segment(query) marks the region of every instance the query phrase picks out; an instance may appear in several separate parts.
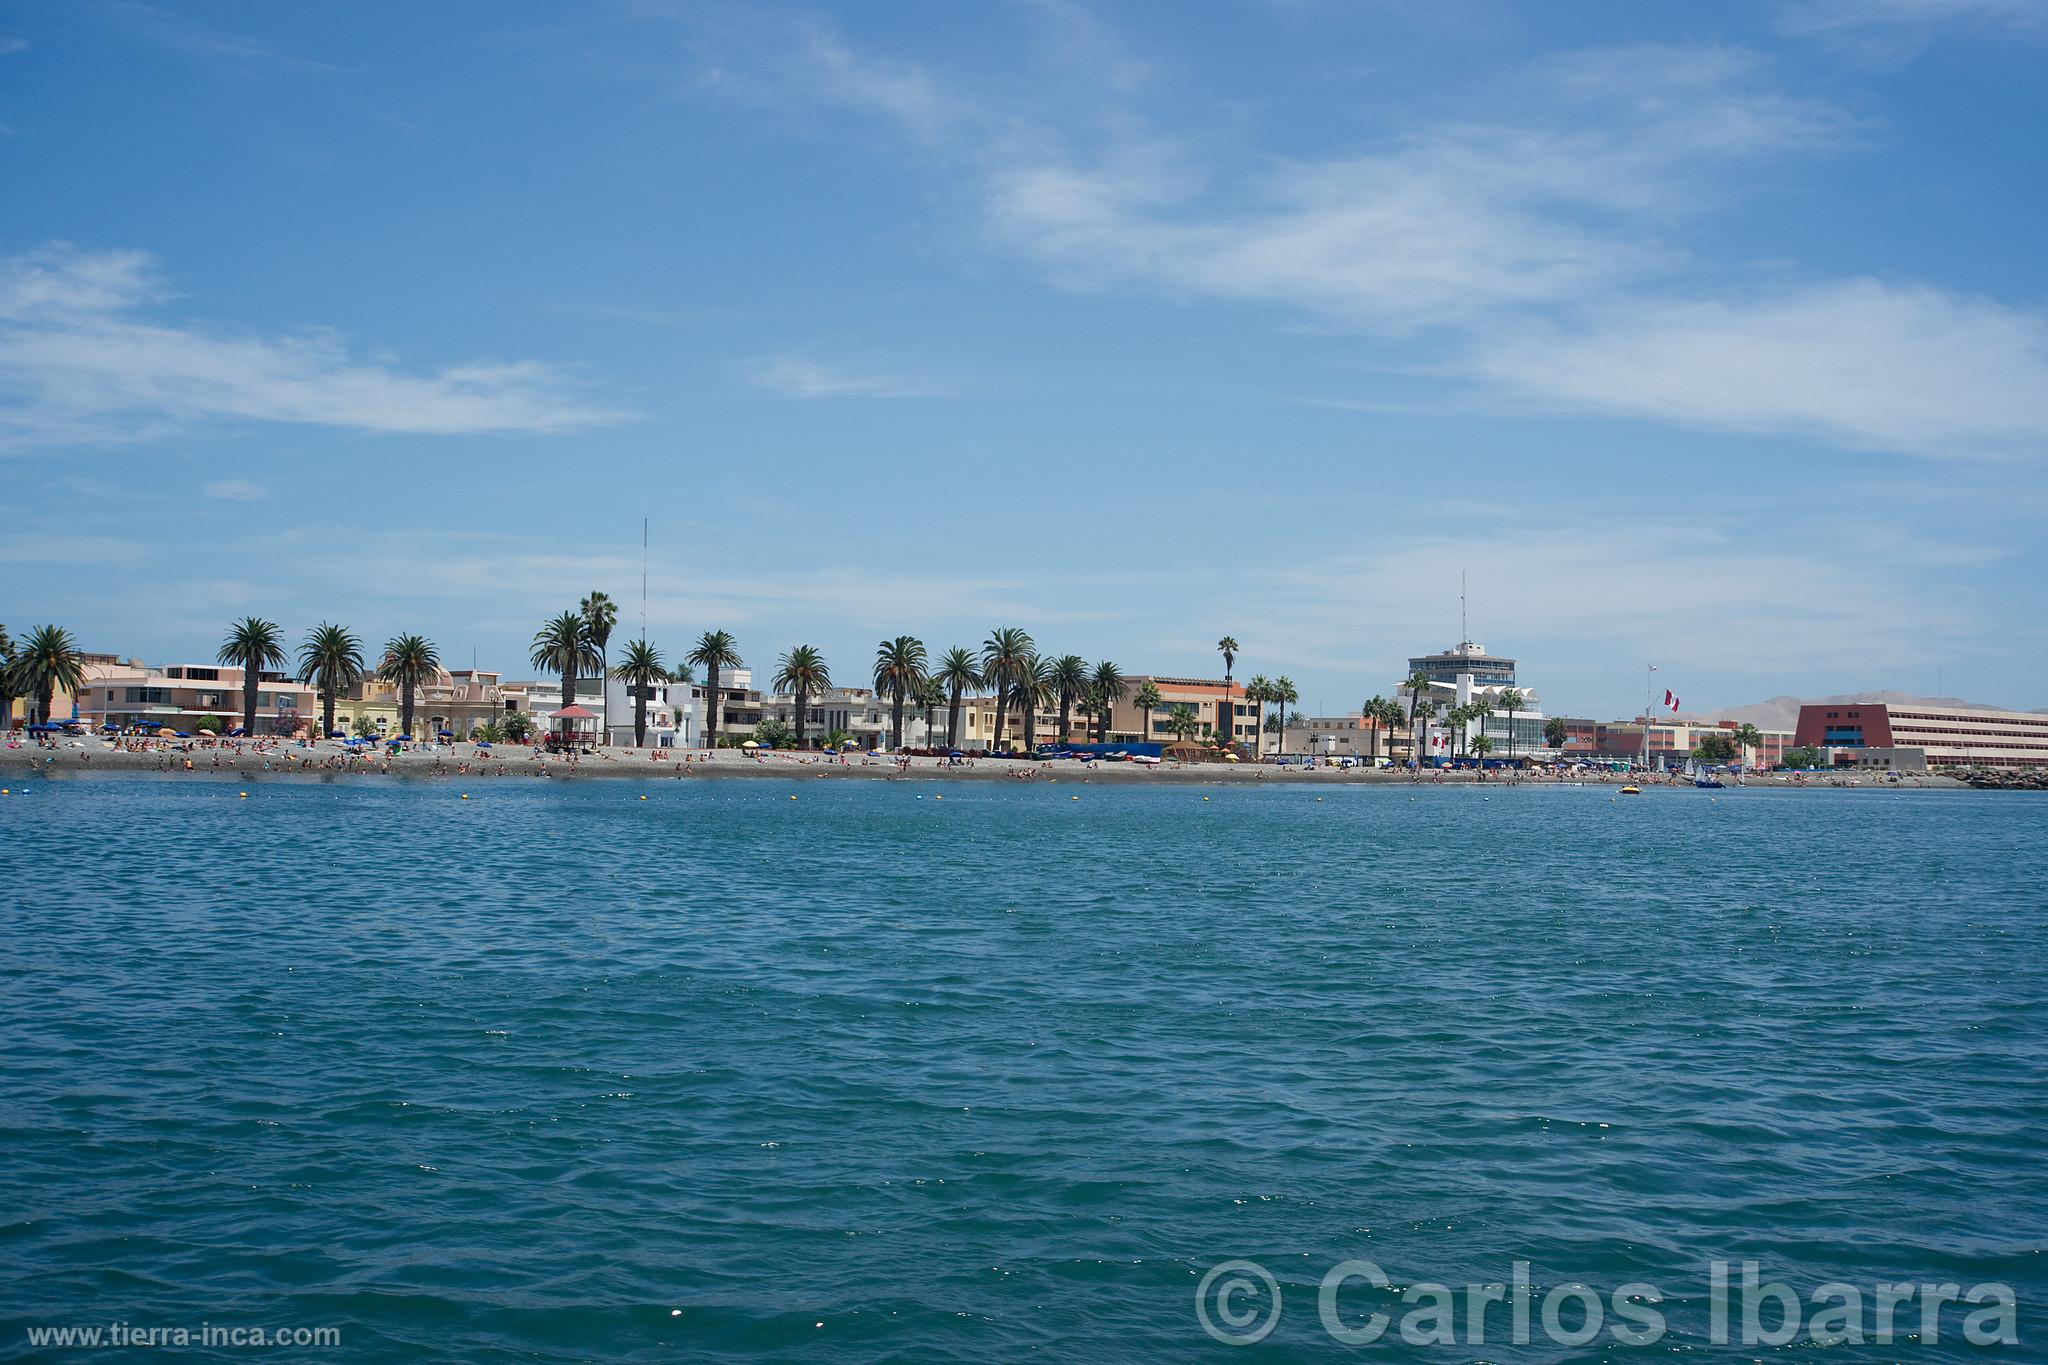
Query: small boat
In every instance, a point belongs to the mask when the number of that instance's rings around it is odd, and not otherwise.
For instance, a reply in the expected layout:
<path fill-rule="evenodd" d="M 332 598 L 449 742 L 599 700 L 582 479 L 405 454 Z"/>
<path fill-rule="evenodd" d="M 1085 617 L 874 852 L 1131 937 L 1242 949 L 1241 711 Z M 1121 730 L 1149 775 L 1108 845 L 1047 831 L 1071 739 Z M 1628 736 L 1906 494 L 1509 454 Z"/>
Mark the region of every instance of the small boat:
<path fill-rule="evenodd" d="M 1694 777 L 1693 786 L 1698 789 L 1723 789 L 1726 785 L 1717 778 L 1702 776 Z"/>
<path fill-rule="evenodd" d="M 1619 794 L 1634 795 L 1641 795 L 1641 787 L 1631 784 L 1623 786 L 1620 790 Z"/>

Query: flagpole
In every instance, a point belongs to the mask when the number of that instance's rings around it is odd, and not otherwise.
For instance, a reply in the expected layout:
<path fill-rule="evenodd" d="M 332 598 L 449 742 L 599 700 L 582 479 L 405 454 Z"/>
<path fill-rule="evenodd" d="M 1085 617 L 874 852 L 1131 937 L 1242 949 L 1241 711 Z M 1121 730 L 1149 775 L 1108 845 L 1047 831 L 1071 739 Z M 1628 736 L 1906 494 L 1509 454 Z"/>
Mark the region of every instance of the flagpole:
<path fill-rule="evenodd" d="M 1648 663 L 1646 671 L 1646 680 L 1645 703 L 1643 714 L 1644 729 L 1642 755 L 1642 767 L 1646 772 L 1650 769 L 1650 744 L 1651 700 L 1653 689 L 1652 676 L 1656 670 L 1655 663 Z"/>

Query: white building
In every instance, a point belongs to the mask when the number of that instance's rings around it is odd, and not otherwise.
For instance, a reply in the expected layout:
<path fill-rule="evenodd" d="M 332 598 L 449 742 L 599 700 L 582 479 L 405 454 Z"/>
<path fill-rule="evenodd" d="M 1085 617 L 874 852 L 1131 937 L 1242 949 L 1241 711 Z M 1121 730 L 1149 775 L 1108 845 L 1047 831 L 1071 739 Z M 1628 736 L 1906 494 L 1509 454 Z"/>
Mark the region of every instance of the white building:
<path fill-rule="evenodd" d="M 1547 761 L 1557 756 L 1543 735 L 1545 721 L 1536 689 L 1517 680 L 1515 659 L 1490 655 L 1480 643 L 1465 641 L 1440 653 L 1410 658 L 1409 677 L 1419 674 L 1428 680 L 1417 716 L 1416 747 L 1424 758 L 1446 758 L 1469 753 L 1471 741 L 1484 735 L 1490 745 L 1489 759 L 1513 757 Z M 1477 700 L 1495 709 L 1457 728 L 1442 723 L 1450 708 L 1468 706 Z M 1512 720 L 1499 699 L 1510 688 L 1521 695 Z M 1395 696 L 1406 712 L 1414 695 L 1405 680 Z"/>

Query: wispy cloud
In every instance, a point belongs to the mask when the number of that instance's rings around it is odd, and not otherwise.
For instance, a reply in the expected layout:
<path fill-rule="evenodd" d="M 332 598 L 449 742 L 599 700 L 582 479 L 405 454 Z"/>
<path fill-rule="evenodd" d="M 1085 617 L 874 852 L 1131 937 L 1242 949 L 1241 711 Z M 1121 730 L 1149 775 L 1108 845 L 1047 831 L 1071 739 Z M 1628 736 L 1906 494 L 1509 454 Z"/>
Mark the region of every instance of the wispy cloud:
<path fill-rule="evenodd" d="M 537 361 L 475 362 L 417 375 L 353 358 L 338 337 L 321 331 L 266 337 L 230 334 L 198 322 L 151 320 L 170 297 L 147 254 L 130 250 L 88 251 L 60 244 L 0 261 L 0 450 L 128 440 L 215 420 L 303 423 L 374 433 L 554 433 L 619 420 L 623 413 L 589 404 L 559 370 Z"/>
<path fill-rule="evenodd" d="M 7 35 L 0 35 L 0 57 L 16 54 L 26 49 L 29 44 L 23 39 Z"/>
<path fill-rule="evenodd" d="M 209 482 L 203 485 L 203 493 L 210 498 L 232 501 L 257 501 L 268 497 L 268 490 L 247 479 L 234 478 Z"/>
<path fill-rule="evenodd" d="M 762 359 L 747 367 L 748 381 L 762 391 L 781 397 L 804 400 L 834 398 L 920 398 L 944 396 L 939 387 L 890 375 L 855 370 L 794 355 L 785 355 Z"/>
<path fill-rule="evenodd" d="M 819 70 L 812 97 L 884 116 L 936 150 L 975 192 L 994 247 L 1034 260 L 1060 285 L 1078 291 L 1151 291 L 1176 300 L 1246 303 L 1408 348 L 1404 362 L 1532 410 L 1621 415 L 1742 432 L 1796 432 L 1829 444 L 1926 456 L 2036 454 L 2048 439 L 2048 362 L 2041 313 L 1915 283 L 1805 277 L 1698 259 L 1683 226 L 1731 197 L 1760 161 L 1826 153 L 1862 136 L 1856 121 L 1825 102 L 1778 88 L 1766 58 L 1732 47 L 1637 46 L 1588 50 L 1541 61 L 1508 86 L 1516 118 L 1420 125 L 1342 156 L 1261 160 L 1244 169 L 1189 142 L 1161 137 L 1123 90 L 1102 96 L 1093 128 L 1074 112 L 1004 111 L 966 85 L 892 61 L 869 71 L 861 53 L 836 40 L 795 51 L 791 61 Z M 2014 15 L 2037 8 L 2010 0 L 1959 0 L 1959 8 Z M 1890 0 L 1901 14 L 1938 7 Z"/>
<path fill-rule="evenodd" d="M 96 12 L 105 16 L 123 31 L 166 50 L 213 61 L 221 65 L 251 72 L 303 73 L 338 69 L 328 64 L 294 55 L 268 42 L 247 34 L 211 27 L 182 14 L 136 0 L 101 0 Z"/>
<path fill-rule="evenodd" d="M 1982 26 L 2040 31 L 2048 30 L 2048 3 L 2043 0 L 1802 0 L 1787 7 L 1780 22 L 1785 31 L 1801 34 L 1881 29 L 1930 29 L 1943 25 Z"/>

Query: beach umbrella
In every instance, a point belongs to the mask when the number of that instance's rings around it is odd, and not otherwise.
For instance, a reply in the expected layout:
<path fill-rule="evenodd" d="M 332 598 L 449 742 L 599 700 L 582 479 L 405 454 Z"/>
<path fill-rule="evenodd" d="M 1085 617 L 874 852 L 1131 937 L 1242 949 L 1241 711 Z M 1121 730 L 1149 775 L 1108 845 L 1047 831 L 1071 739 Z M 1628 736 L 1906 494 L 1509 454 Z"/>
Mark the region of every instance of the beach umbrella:
<path fill-rule="evenodd" d="M 949 751 L 948 757 L 959 758 L 965 756 L 962 750 L 953 749 Z"/>
<path fill-rule="evenodd" d="M 413 742 L 413 737 L 409 734 L 400 734 L 393 742 Z"/>
<path fill-rule="evenodd" d="M 348 733 L 344 730 L 337 729 L 329 732 L 328 738 L 339 738 L 344 739 L 348 738 Z"/>
<path fill-rule="evenodd" d="M 743 742 L 741 746 L 744 749 L 757 749 L 759 746 L 756 741 L 750 739 Z"/>
<path fill-rule="evenodd" d="M 192 736 L 187 732 L 180 731 L 176 732 L 174 737 L 181 738 L 188 738 Z"/>
<path fill-rule="evenodd" d="M 479 741 L 477 745 L 478 748 L 488 748 L 492 747 L 492 743 L 488 741 Z"/>
<path fill-rule="evenodd" d="M 453 732 L 446 729 L 442 729 L 437 732 L 438 737 L 445 738 L 453 738 Z"/>
<path fill-rule="evenodd" d="M 163 727 L 158 729 L 157 733 L 159 737 L 175 737 L 176 732 L 172 729 L 167 727 Z"/>

